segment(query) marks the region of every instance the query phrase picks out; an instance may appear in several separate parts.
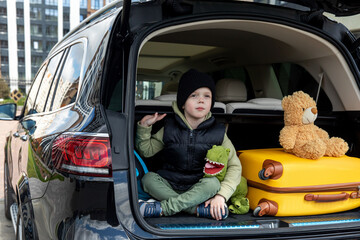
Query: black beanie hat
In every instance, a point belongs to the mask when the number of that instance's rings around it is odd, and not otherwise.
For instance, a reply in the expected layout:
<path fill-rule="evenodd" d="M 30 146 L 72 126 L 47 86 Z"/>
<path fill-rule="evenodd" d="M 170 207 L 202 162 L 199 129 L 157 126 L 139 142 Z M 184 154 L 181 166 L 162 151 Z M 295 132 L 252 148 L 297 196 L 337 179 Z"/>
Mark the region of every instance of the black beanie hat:
<path fill-rule="evenodd" d="M 209 88 L 212 93 L 212 102 L 211 109 L 214 105 L 215 93 L 215 84 L 213 78 L 208 75 L 204 73 L 198 71 L 194 69 L 190 69 L 181 76 L 179 83 L 177 95 L 177 104 L 178 108 L 182 111 L 182 108 L 190 95 L 192 93 L 199 88 L 204 87 L 205 87 Z"/>

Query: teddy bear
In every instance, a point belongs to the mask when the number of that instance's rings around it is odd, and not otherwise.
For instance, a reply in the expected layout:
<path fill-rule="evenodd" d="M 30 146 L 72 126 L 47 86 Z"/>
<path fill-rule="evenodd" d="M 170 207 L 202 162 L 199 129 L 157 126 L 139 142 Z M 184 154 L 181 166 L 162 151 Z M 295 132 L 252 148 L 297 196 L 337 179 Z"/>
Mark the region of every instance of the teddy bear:
<path fill-rule="evenodd" d="M 317 110 L 315 101 L 307 94 L 302 91 L 297 91 L 292 94 L 283 98 L 282 105 L 284 112 L 284 127 L 280 132 L 279 141 L 281 146 L 288 152 L 302 158 L 313 159 L 318 159 L 324 156 L 339 157 L 345 154 L 349 148 L 347 143 L 343 139 L 336 137 L 329 138 L 328 132 L 314 125 L 314 122 L 317 117 Z"/>
<path fill-rule="evenodd" d="M 216 177 L 220 182 L 223 181 L 227 170 L 227 165 L 230 149 L 215 145 L 207 151 L 207 154 L 205 159 L 206 163 L 204 167 L 204 177 Z M 232 203 L 229 207 L 229 211 L 235 214 L 246 214 L 249 210 L 250 204 L 249 206 L 249 201 L 246 197 L 248 190 L 247 184 L 247 180 L 243 177 L 241 177 L 241 181 L 237 187 L 235 191 L 230 198 L 231 203 Z"/>

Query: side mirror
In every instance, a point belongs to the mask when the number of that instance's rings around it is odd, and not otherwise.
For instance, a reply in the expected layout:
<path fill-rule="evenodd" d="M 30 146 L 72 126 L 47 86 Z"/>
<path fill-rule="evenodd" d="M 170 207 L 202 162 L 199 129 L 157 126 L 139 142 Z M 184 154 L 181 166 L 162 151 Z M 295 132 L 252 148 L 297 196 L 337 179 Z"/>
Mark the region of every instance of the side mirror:
<path fill-rule="evenodd" d="M 0 120 L 14 120 L 16 116 L 16 112 L 17 106 L 15 103 L 10 103 L 6 104 L 0 105 Z"/>
<path fill-rule="evenodd" d="M 35 128 L 36 122 L 32 120 L 24 120 L 26 121 L 21 121 L 21 125 L 22 125 L 24 129 L 28 130 L 31 135 L 34 132 Z"/>

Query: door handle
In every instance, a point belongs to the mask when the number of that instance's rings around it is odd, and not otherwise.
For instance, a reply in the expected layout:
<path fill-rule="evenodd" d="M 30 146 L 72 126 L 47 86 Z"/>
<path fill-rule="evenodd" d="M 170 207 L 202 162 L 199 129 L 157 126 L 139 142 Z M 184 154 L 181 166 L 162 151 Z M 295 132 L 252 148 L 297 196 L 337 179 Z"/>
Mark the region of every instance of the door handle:
<path fill-rule="evenodd" d="M 23 141 L 27 141 L 28 140 L 28 136 L 26 135 L 24 135 L 19 138 Z"/>
<path fill-rule="evenodd" d="M 16 138 L 18 138 L 20 136 L 18 132 L 16 132 L 12 135 Z"/>

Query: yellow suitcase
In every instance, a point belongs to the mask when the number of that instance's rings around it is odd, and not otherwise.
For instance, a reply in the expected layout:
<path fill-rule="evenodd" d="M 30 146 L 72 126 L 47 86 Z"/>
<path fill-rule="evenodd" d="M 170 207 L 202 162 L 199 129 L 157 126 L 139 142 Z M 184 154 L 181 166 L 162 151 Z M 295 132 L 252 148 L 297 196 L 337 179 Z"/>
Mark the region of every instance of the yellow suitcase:
<path fill-rule="evenodd" d="M 287 153 L 282 149 L 256 149 L 250 150 L 237 151 L 241 162 L 243 169 L 242 175 L 248 180 L 249 191 L 247 196 L 250 202 L 250 207 L 254 212 L 254 216 L 261 216 L 265 215 L 276 216 L 294 216 L 324 214 L 344 211 L 356 208 L 360 206 L 360 158 L 345 156 L 336 158 L 334 157 L 324 157 L 317 160 L 313 160 L 296 157 L 295 155 Z"/>

